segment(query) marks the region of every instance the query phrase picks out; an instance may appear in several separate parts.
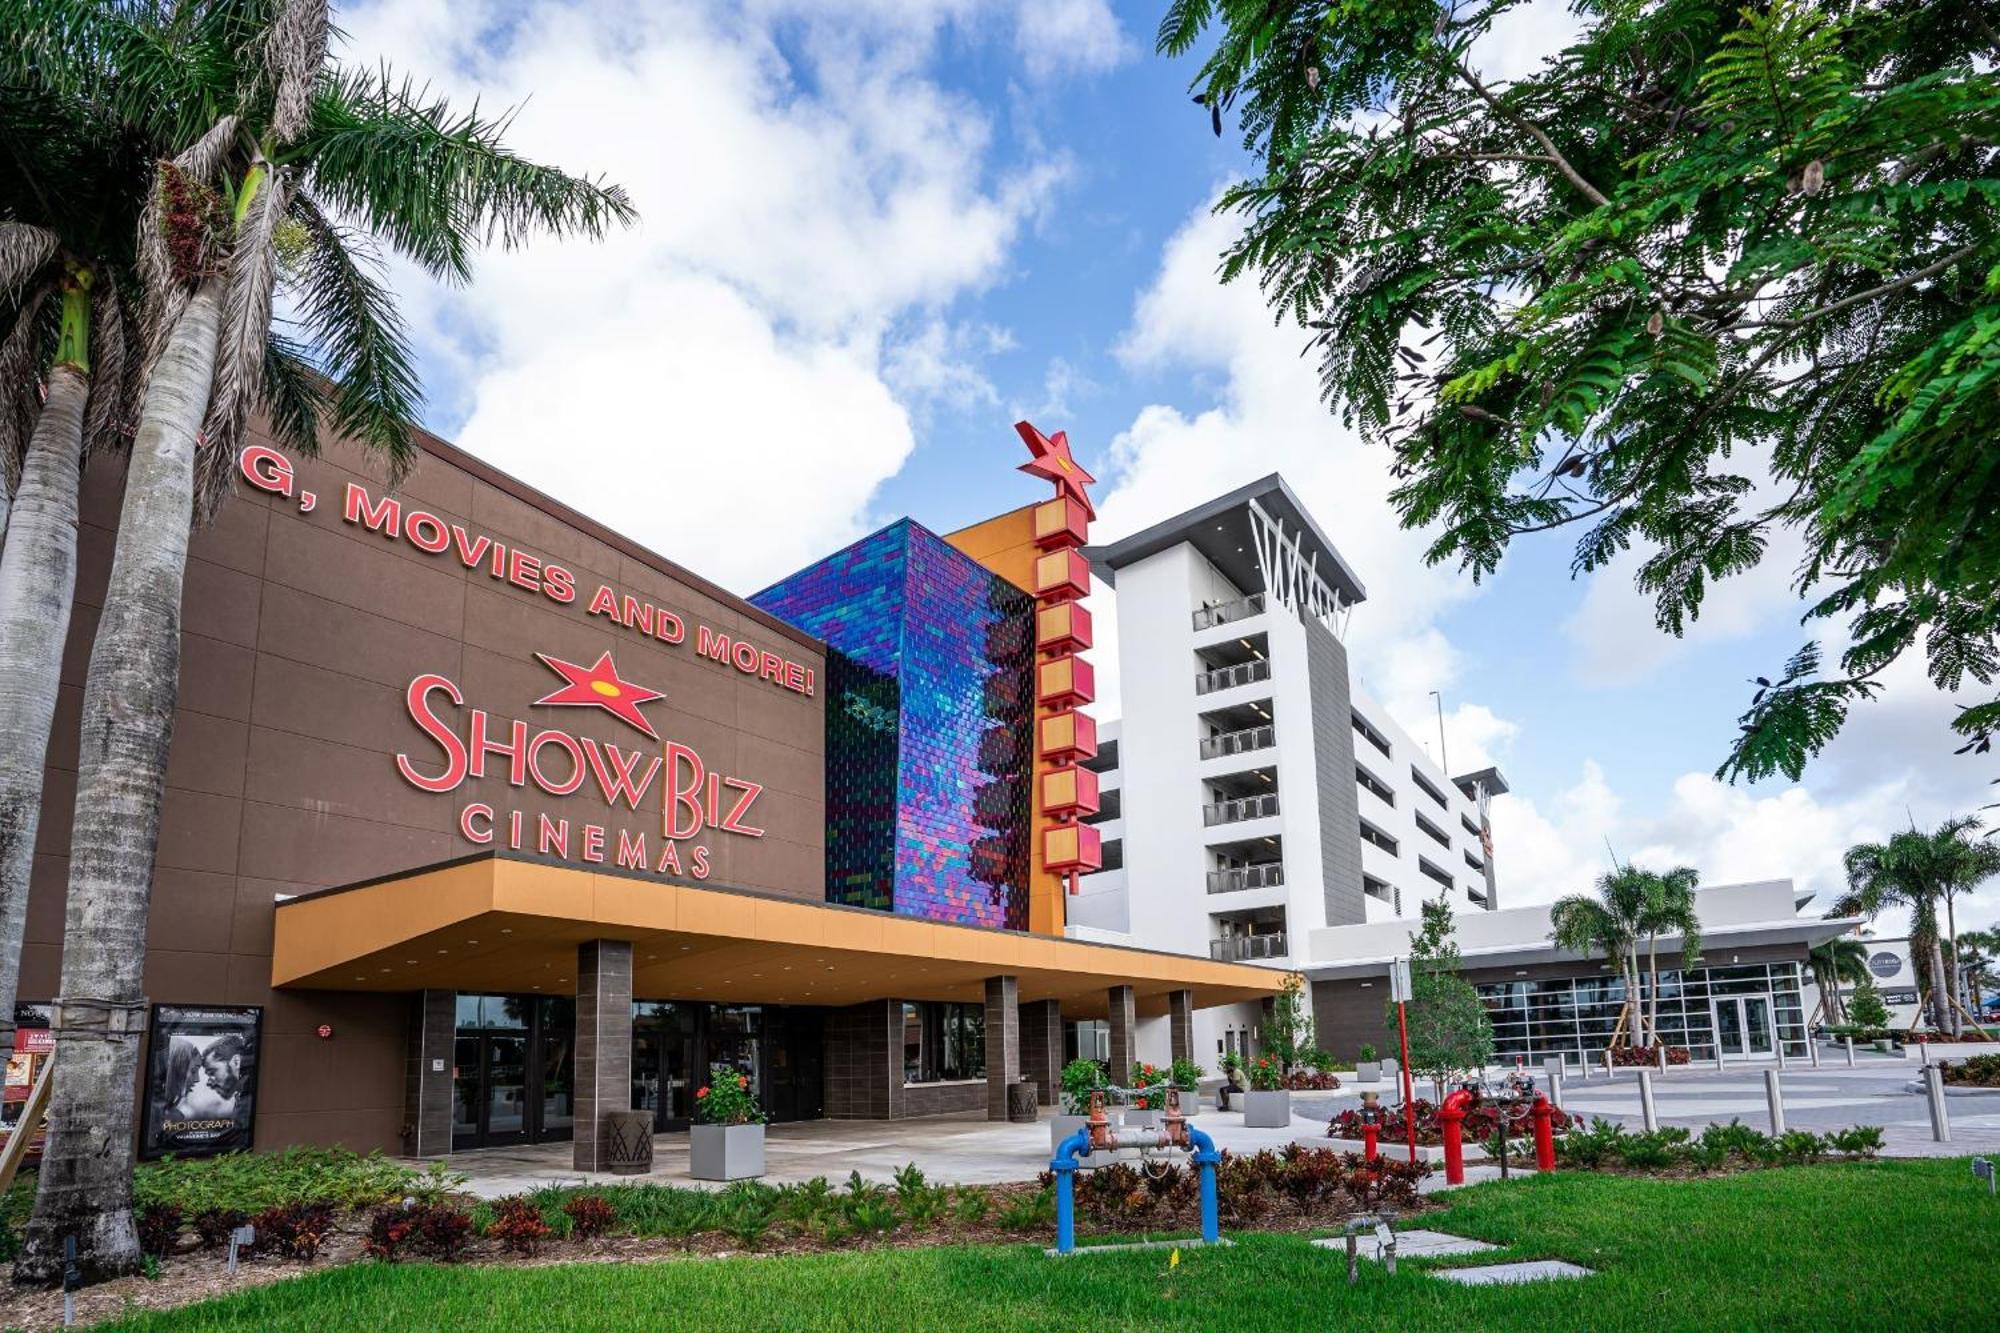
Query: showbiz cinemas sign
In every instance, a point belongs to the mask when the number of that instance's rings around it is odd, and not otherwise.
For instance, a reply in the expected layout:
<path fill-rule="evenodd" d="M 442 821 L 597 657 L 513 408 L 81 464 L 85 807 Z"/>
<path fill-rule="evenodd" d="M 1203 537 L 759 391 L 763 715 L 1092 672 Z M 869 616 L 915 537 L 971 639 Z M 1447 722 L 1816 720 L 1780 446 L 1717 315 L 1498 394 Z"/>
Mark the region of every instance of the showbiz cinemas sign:
<path fill-rule="evenodd" d="M 696 746 L 661 732 L 647 706 L 670 703 L 664 690 L 622 672 L 612 650 L 584 662 L 529 647 L 528 655 L 549 673 L 546 692 L 503 699 L 468 698 L 466 688 L 443 671 L 421 671 L 404 689 L 403 706 L 420 739 L 392 757 L 399 780 L 424 793 L 459 795 L 456 832 L 472 844 L 662 875 L 707 879 L 724 839 L 763 839 L 763 783 L 710 762 Z M 769 687 L 812 698 L 817 686 L 815 666 L 757 646 L 609 582 L 595 585 L 504 538 L 347 481 L 335 521 L 482 575 L 519 596 L 573 606 L 669 649 L 681 647 L 744 679 L 742 688 Z M 291 502 L 302 517 L 332 516 L 284 453 L 255 444 L 240 454 L 240 475 L 252 488 Z"/>

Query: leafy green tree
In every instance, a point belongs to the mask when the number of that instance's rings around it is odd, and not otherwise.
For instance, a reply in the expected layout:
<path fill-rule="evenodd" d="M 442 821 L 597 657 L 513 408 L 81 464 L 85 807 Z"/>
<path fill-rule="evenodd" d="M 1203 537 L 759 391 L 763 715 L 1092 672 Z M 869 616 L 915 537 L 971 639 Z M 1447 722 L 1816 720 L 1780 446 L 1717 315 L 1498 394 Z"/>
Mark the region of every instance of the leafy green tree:
<path fill-rule="evenodd" d="M 1583 29 L 1572 44 L 1520 79 L 1500 80 L 1480 69 L 1477 42 L 1526 0 L 1174 0 L 1158 33 L 1162 51 L 1183 55 L 1212 30 L 1214 45 L 1193 83 L 1218 135 L 1233 112 L 1262 170 L 1223 198 L 1247 225 L 1224 259 L 1224 276 L 1253 275 L 1317 355 L 1327 402 L 1393 453 L 1404 522 L 1436 529 L 1429 556 L 1487 576 L 1516 536 L 1579 527 L 1572 571 L 1597 571 L 1631 548 L 1661 629 L 1679 635 L 1716 582 L 1758 566 L 1779 536 L 1804 548 L 1795 579 L 1810 624 L 1844 619 L 1845 648 L 1827 663 L 1816 638 L 1759 681 L 1719 775 L 1796 777 L 1902 654 L 1921 651 L 1939 688 L 1990 684 L 2000 664 L 2000 454 L 2000 170 L 2000 20 L 1987 0 L 1572 0 Z M 1954 725 L 1983 754 L 2000 724 L 2000 697 L 1964 706 Z"/>
<path fill-rule="evenodd" d="M 1264 1025 L 1264 1048 L 1266 1053 L 1278 1060 L 1284 1073 L 1290 1073 L 1314 1044 L 1314 1024 L 1304 982 L 1297 973 L 1288 974 L 1280 992 L 1273 998 L 1271 1015 Z"/>
<path fill-rule="evenodd" d="M 328 57 L 331 24 L 325 0 L 199 0 L 165 7 L 148 0 L 0 0 L 0 80 L 67 103 L 103 108 L 152 151 L 136 231 L 144 389 L 133 435 L 113 560 L 86 676 L 47 1146 L 15 1273 L 20 1281 L 48 1282 L 63 1274 L 67 1238 L 88 1281 L 135 1272 L 141 1261 L 132 1215 L 133 1098 L 144 1009 L 142 970 L 162 796 L 180 673 L 180 615 L 190 532 L 227 498 L 232 463 L 253 406 L 262 406 L 282 438 L 310 450 L 325 426 L 380 454 L 398 479 L 414 458 L 409 426 L 419 387 L 393 299 L 371 263 L 378 241 L 447 281 L 468 279 L 471 253 L 488 240 L 511 246 L 538 232 L 597 234 L 634 216 L 623 191 L 518 158 L 504 144 L 505 119 L 460 112 L 384 70 L 344 68 Z M 273 298 L 283 286 L 293 301 L 297 341 L 273 330 Z"/>
<path fill-rule="evenodd" d="M 1864 978 L 1856 987 L 1848 1006 L 1854 1026 L 1869 1030 L 1879 1030 L 1887 1027 L 1890 1020 L 1890 1014 L 1872 980 Z"/>
<path fill-rule="evenodd" d="M 1479 1073 L 1491 1060 L 1494 1043 L 1491 1020 L 1476 990 L 1463 976 L 1463 960 L 1455 940 L 1455 922 L 1449 902 L 1442 897 L 1421 903 L 1421 925 L 1410 941 L 1411 999 L 1406 1003 L 1410 1073 L 1428 1078 L 1440 1087 L 1455 1075 Z M 1396 1005 L 1391 1001 L 1384 1014 L 1387 1027 L 1394 1032 L 1397 1024 Z"/>

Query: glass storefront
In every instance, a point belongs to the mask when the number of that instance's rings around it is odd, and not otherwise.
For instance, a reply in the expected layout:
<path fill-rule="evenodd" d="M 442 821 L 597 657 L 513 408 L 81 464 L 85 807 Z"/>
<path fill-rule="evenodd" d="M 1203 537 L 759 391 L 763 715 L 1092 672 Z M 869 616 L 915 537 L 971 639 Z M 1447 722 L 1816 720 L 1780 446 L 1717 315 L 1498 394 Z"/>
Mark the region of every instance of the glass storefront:
<path fill-rule="evenodd" d="M 459 1149 L 566 1140 L 572 1137 L 574 1110 L 574 1002 L 572 998 L 459 994 L 453 1068 L 453 1147 Z"/>
<path fill-rule="evenodd" d="M 656 1130 L 685 1129 L 693 1118 L 695 1095 L 717 1064 L 749 1076 L 769 1119 L 776 1121 L 817 1118 L 823 1111 L 821 1029 L 818 1010 L 787 1007 L 719 1005 L 694 1002 L 640 1000 L 633 1004 L 632 1109 L 652 1111 Z"/>
<path fill-rule="evenodd" d="M 1805 1055 L 1807 1039 L 1798 962 L 1661 971 L 1657 1020 L 1660 1035 L 1669 1045 L 1687 1047 L 1693 1059 L 1742 1058 L 1769 1057 L 1780 1041 L 1787 1055 Z M 1517 1057 L 1533 1062 L 1559 1055 L 1572 1065 L 1599 1060 L 1617 1027 L 1626 998 L 1624 981 L 1613 975 L 1493 983 L 1477 986 L 1494 1027 L 1496 1059 L 1506 1063 Z M 1642 975 L 1640 1000 L 1650 1008 L 1652 997 Z"/>

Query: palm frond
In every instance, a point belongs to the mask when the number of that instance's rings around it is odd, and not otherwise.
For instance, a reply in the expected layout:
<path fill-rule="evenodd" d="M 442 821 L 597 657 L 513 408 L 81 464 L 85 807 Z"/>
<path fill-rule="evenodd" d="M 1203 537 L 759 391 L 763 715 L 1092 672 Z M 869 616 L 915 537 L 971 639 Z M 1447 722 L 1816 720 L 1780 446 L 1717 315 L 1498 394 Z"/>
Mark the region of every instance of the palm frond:
<path fill-rule="evenodd" d="M 398 83 L 385 67 L 377 73 L 342 68 L 325 79 L 314 102 L 312 123 L 288 157 L 310 163 L 307 187 L 325 204 L 359 219 L 377 236 L 436 276 L 460 283 L 470 278 L 469 253 L 480 242 L 512 249 L 537 232 L 600 238 L 612 223 L 629 224 L 637 215 L 623 189 L 598 179 L 585 179 L 522 159 L 502 142 L 511 117 L 454 112 L 447 101 L 405 79 Z"/>
<path fill-rule="evenodd" d="M 53 231 L 23 222 L 0 220 L 0 301 L 11 305 L 25 286 L 56 254 L 60 246 L 60 239 Z"/>
<path fill-rule="evenodd" d="M 40 366 L 49 335 L 45 319 L 52 282 L 31 289 L 13 313 L 13 322 L 0 346 L 0 478 L 10 496 L 18 486 L 23 452 L 32 431 L 35 409 L 39 402 Z"/>
<path fill-rule="evenodd" d="M 241 204 L 226 279 L 212 391 L 204 431 L 206 441 L 197 463 L 197 521 L 204 521 L 228 492 L 228 481 L 241 432 L 262 383 L 262 359 L 266 350 L 278 264 L 273 234 L 285 210 L 286 173 L 261 163 L 252 166 L 253 174 L 264 168 L 261 185 L 254 174 L 246 185 L 248 200 Z"/>
<path fill-rule="evenodd" d="M 84 448 L 87 454 L 116 447 L 129 420 L 133 404 L 130 348 L 127 343 L 125 309 L 113 274 L 102 273 L 93 287 L 90 346 L 92 373 L 86 412 Z"/>
<path fill-rule="evenodd" d="M 299 344 L 274 331 L 268 335 L 259 400 L 278 440 L 303 455 L 312 456 L 318 452 L 319 416 L 326 403 L 319 377 Z"/>
<path fill-rule="evenodd" d="M 400 480 L 415 458 L 409 429 L 421 392 L 412 353 L 391 291 L 382 280 L 366 241 L 333 223 L 303 190 L 293 198 L 289 214 L 305 229 L 310 243 L 294 287 L 306 339 L 333 385 L 330 401 L 331 424 L 387 459 L 392 478 Z"/>
<path fill-rule="evenodd" d="M 276 143 L 282 145 L 293 142 L 309 124 L 314 92 L 326 61 L 330 24 L 327 0 L 287 0 L 270 26 L 263 47 L 264 70 L 274 89 L 269 129 Z"/>

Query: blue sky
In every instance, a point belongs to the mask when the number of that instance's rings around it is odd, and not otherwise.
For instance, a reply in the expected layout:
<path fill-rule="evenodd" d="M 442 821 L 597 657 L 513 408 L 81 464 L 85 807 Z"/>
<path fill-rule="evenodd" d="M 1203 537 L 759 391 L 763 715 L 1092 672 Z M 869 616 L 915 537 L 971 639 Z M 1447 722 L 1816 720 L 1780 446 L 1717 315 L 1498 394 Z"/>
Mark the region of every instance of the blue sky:
<path fill-rule="evenodd" d="M 1317 404 L 1295 330 L 1274 327 L 1253 289 L 1220 290 L 1212 273 L 1229 228 L 1207 205 L 1247 165 L 1232 127 L 1218 140 L 1186 91 L 1196 64 L 1150 53 L 1160 6 L 1069 0 L 756 0 L 746 5 L 395 1 L 340 8 L 350 58 L 386 58 L 456 96 L 524 106 L 513 135 L 524 152 L 628 183 L 646 219 L 635 234 L 489 257 L 473 289 L 454 294 L 394 269 L 425 362 L 429 426 L 694 568 L 747 591 L 905 512 L 941 532 L 1037 497 L 1009 424 L 1022 414 L 1069 437 L 1100 480 L 1105 536 L 1139 527 L 1266 471 L 1282 470 L 1371 588 L 1349 638 L 1366 683 L 1420 739 L 1437 735 L 1427 692 L 1443 691 L 1453 767 L 1498 761 L 1517 792 L 1496 814 L 1503 897 L 1519 903 L 1578 889 L 1605 864 L 1607 839 L 1622 858 L 1695 864 L 1716 880 L 1787 874 L 1831 890 L 1842 848 L 1914 818 L 1925 823 L 1986 800 L 1985 772 L 1950 756 L 1946 703 L 1909 675 L 1800 784 L 1728 789 L 1710 781 L 1754 675 L 1771 673 L 1802 640 L 1784 560 L 1724 591 L 1686 643 L 1660 637 L 1624 570 L 1575 584 L 1562 535 L 1523 544 L 1485 587 L 1421 563 L 1422 535 L 1400 532 L 1386 505 L 1386 463 Z M 1537 0 L 1477 52 L 1496 77 L 1527 68 L 1569 28 L 1561 6 Z M 1998 889 L 1968 917 L 2000 913 Z"/>

